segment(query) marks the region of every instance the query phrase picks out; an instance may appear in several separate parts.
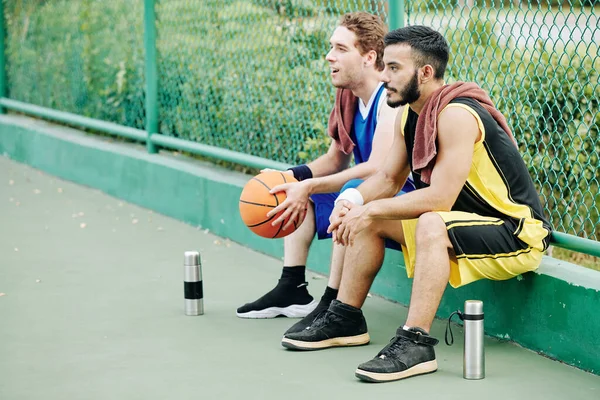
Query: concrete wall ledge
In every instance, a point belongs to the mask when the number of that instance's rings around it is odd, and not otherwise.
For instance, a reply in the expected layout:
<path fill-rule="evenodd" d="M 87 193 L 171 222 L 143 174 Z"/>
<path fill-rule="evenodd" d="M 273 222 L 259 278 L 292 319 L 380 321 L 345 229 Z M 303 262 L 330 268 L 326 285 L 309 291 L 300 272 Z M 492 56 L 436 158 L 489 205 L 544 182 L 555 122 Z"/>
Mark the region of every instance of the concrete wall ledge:
<path fill-rule="evenodd" d="M 243 225 L 238 213 L 238 202 L 241 191 L 249 176 L 168 152 L 148 155 L 144 146 L 121 142 L 105 137 L 89 135 L 77 130 L 18 115 L 0 115 L 0 153 L 16 161 L 28 164 L 58 177 L 101 190 L 111 195 L 156 211 L 193 225 L 208 229 L 214 233 L 275 257 L 281 257 L 283 252 L 282 241 L 262 239 L 254 235 Z M 497 282 L 480 281 L 459 289 L 447 288 L 437 314 L 444 319 L 453 311 L 461 308 L 466 299 L 479 299 L 484 301 L 486 333 L 497 338 L 514 341 L 524 347 L 596 374 L 600 374 L 600 272 L 591 270 L 551 258 L 546 256 L 539 270 L 508 281 Z M 401 252 L 387 250 L 384 265 L 373 286 L 371 292 L 402 304 L 408 304 L 412 281 L 407 279 Z M 330 241 L 320 241 L 313 245 L 308 268 L 327 275 L 330 256 Z"/>

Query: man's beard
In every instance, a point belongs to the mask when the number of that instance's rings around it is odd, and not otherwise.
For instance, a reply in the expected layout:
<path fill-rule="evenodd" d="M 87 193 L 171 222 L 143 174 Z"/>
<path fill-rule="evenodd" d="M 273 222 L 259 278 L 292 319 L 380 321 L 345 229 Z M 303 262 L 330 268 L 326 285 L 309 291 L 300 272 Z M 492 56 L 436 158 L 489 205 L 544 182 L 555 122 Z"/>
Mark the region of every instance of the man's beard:
<path fill-rule="evenodd" d="M 413 103 L 418 100 L 421 94 L 418 85 L 418 74 L 415 70 L 415 73 L 410 81 L 403 91 L 399 93 L 400 100 L 395 101 L 391 101 L 388 96 L 387 104 L 391 107 L 394 108 L 408 104 Z M 387 88 L 387 84 L 383 85 Z"/>

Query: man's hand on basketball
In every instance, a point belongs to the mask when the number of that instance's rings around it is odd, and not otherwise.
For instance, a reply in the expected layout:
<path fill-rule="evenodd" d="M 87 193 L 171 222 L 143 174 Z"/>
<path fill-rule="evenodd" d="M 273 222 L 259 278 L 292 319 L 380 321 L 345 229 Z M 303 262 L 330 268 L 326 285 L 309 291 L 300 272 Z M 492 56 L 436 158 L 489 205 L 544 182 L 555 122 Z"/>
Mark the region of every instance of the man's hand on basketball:
<path fill-rule="evenodd" d="M 273 227 L 283 221 L 287 221 L 283 228 L 285 231 L 297 221 L 297 225 L 299 225 L 303 222 L 307 209 L 309 199 L 310 191 L 309 183 L 306 181 L 301 182 L 287 183 L 275 186 L 270 191 L 271 195 L 282 191 L 286 193 L 286 199 L 271 211 L 267 213 L 267 217 L 271 217 L 282 211 L 284 212 L 272 222 Z"/>
<path fill-rule="evenodd" d="M 370 225 L 373 221 L 368 215 L 368 211 L 367 206 L 360 206 L 344 200 L 339 202 L 334 209 L 330 217 L 330 225 L 327 232 L 332 233 L 332 238 L 334 242 L 345 246 L 353 245 L 355 236 Z"/>

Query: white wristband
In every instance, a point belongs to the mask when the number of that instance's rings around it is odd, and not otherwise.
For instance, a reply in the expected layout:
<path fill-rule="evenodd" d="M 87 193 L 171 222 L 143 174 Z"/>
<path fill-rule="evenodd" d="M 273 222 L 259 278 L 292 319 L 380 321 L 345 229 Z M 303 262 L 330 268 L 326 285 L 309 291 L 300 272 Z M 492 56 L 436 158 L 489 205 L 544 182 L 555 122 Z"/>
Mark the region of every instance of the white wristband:
<path fill-rule="evenodd" d="M 334 207 L 338 202 L 342 200 L 346 200 L 352 203 L 359 205 L 364 205 L 364 200 L 360 192 L 355 188 L 351 188 L 344 190 L 337 198 L 334 203 Z"/>

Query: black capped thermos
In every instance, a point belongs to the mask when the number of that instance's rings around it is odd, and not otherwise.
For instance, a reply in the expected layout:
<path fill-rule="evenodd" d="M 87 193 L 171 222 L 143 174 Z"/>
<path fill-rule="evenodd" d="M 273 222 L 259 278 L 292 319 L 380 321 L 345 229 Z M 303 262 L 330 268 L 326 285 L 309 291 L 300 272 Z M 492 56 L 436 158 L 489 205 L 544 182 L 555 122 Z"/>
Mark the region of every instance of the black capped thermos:
<path fill-rule="evenodd" d="M 483 379 L 485 375 L 484 333 L 484 323 L 483 302 L 478 300 L 466 300 L 464 306 L 464 310 L 462 317 L 464 324 L 464 347 L 463 378 L 473 380 Z"/>
<path fill-rule="evenodd" d="M 202 270 L 200 256 L 199 252 L 195 251 L 186 251 L 184 254 L 184 305 L 185 315 L 191 316 L 195 316 L 204 314 L 203 299 Z"/>
<path fill-rule="evenodd" d="M 450 315 L 446 329 L 445 341 L 447 345 L 452 345 L 454 340 L 451 328 L 451 320 L 454 315 L 458 315 L 464 324 L 463 370 L 463 379 L 476 380 L 485 378 L 484 328 L 484 323 L 483 302 L 479 300 L 466 300 L 464 306 L 464 312 L 457 310 Z"/>

